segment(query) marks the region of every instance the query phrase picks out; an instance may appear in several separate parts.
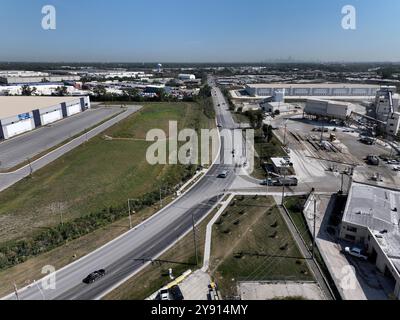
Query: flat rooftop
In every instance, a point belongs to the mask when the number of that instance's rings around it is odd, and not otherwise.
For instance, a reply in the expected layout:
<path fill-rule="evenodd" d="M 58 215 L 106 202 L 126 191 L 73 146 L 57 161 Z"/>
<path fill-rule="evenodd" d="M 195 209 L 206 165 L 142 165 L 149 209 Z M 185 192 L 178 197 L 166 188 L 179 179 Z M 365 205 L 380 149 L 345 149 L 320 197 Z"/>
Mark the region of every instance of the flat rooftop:
<path fill-rule="evenodd" d="M 281 157 L 277 157 L 275 158 L 271 158 L 271 160 L 273 163 L 275 167 L 280 168 L 289 168 L 290 166 L 290 159 L 289 161 L 286 159 Z"/>
<path fill-rule="evenodd" d="M 338 101 L 330 100 L 326 99 L 314 98 L 311 98 L 307 99 L 307 102 L 314 102 L 327 103 L 331 104 L 338 105 L 345 107 L 349 107 L 347 106 L 352 105 L 350 102 Z"/>
<path fill-rule="evenodd" d="M 49 97 L 27 96 L 0 96 L 0 119 L 4 119 L 21 114 L 30 112 L 36 109 L 41 109 L 57 105 L 63 102 L 67 102 L 72 101 L 79 99 L 79 97 Z"/>
<path fill-rule="evenodd" d="M 400 272 L 400 231 L 399 227 L 400 217 L 400 190 L 391 189 L 387 188 L 357 183 L 353 183 L 349 195 L 343 218 L 343 221 L 349 223 L 359 226 L 365 227 L 370 229 L 377 239 L 381 248 L 392 261 Z"/>
<path fill-rule="evenodd" d="M 259 84 L 248 84 L 247 87 L 252 88 L 275 88 L 277 89 L 290 87 L 293 88 L 328 88 L 326 87 L 333 88 L 371 88 L 382 87 L 379 85 L 360 84 L 346 83 L 313 83 L 301 84 L 279 83 L 261 83 Z"/>

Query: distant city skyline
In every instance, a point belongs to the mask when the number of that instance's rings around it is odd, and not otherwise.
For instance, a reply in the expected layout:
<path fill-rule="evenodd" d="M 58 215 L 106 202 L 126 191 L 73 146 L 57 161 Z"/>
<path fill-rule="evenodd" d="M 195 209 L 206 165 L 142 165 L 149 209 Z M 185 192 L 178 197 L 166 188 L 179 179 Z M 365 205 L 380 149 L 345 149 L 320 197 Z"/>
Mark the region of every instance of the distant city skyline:
<path fill-rule="evenodd" d="M 395 40 L 400 31 L 398 17 L 400 10 L 400 0 L 334 0 L 330 1 L 310 0 L 297 1 L 287 0 L 249 0 L 245 2 L 237 0 L 199 1 L 175 0 L 168 2 L 157 0 L 151 2 L 140 0 L 129 1 L 117 0 L 112 2 L 103 0 L 68 1 L 58 0 L 0 0 L 0 30 L 1 40 L 0 61 L 28 62 L 142 62 L 221 63 L 316 62 L 400 62 L 400 42 Z M 44 30 L 41 25 L 43 17 L 42 8 L 50 4 L 56 8 L 56 30 Z M 356 30 L 347 30 L 342 27 L 342 7 L 352 5 L 356 10 Z"/>

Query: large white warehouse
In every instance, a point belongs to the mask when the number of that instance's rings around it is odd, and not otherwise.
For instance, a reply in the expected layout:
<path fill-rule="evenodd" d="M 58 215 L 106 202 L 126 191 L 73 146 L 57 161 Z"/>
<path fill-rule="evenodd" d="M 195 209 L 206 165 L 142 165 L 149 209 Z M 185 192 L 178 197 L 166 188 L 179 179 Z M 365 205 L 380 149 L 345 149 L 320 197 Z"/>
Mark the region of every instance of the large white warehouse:
<path fill-rule="evenodd" d="M 12 137 L 32 130 L 41 126 L 43 126 L 84 111 L 90 108 L 90 101 L 89 97 L 28 97 L 0 96 L 0 140 L 4 139 L 8 139 Z"/>
<path fill-rule="evenodd" d="M 338 96 L 361 97 L 374 97 L 376 93 L 380 89 L 380 85 L 371 85 L 339 83 L 313 84 L 296 84 L 274 83 L 269 84 L 250 84 L 246 86 L 246 91 L 250 96 L 257 97 L 269 97 L 274 95 L 275 91 L 280 91 L 284 90 L 286 96 L 291 97 L 318 97 L 329 96 L 334 97 Z"/>
<path fill-rule="evenodd" d="M 310 115 L 333 118 L 337 119 L 346 120 L 351 114 L 355 108 L 353 104 L 346 102 L 331 101 L 327 100 L 319 99 L 308 99 L 305 107 L 304 112 Z"/>

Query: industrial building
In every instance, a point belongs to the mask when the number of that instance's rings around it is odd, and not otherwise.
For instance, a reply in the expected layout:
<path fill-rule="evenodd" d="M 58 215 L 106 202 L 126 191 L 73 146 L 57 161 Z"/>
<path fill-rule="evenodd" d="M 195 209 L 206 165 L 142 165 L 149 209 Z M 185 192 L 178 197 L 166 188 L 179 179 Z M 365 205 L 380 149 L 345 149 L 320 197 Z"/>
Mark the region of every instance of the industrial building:
<path fill-rule="evenodd" d="M 377 92 L 375 101 L 375 105 L 376 119 L 382 122 L 386 125 L 381 125 L 381 129 L 390 135 L 397 135 L 399 131 L 400 127 L 400 95 L 396 93 L 396 87 L 386 86 L 388 87 L 383 87 Z"/>
<path fill-rule="evenodd" d="M 44 83 L 41 82 L 37 83 L 29 83 L 29 87 L 36 89 L 33 95 L 51 95 L 55 94 L 58 88 L 65 86 L 67 89 L 67 94 L 72 95 L 76 95 L 77 91 L 80 96 L 79 91 L 74 86 L 66 85 L 62 82 L 57 82 L 53 83 L 47 82 Z M 7 95 L 22 95 L 22 90 L 25 84 L 14 84 L 12 85 L 0 85 L 0 96 Z"/>
<path fill-rule="evenodd" d="M 0 96 L 0 140 L 4 139 L 8 139 L 20 134 L 27 132 L 39 127 L 43 126 L 84 111 L 90 108 L 90 101 L 89 97 L 22 97 Z"/>
<path fill-rule="evenodd" d="M 342 84 L 337 83 L 315 84 L 297 84 L 275 83 L 268 84 L 250 84 L 246 85 L 246 91 L 248 95 L 255 97 L 269 97 L 274 96 L 275 91 L 280 91 L 284 90 L 284 94 L 289 97 L 321 97 L 325 96 L 332 97 L 344 96 L 349 97 L 374 97 L 380 88 L 379 85 L 349 84 L 346 83 Z"/>
<path fill-rule="evenodd" d="M 179 74 L 178 77 L 179 80 L 185 81 L 189 81 L 196 80 L 196 76 L 193 74 Z"/>
<path fill-rule="evenodd" d="M 354 244 L 367 252 L 371 263 L 375 264 L 379 271 L 392 281 L 394 296 L 400 299 L 400 190 L 396 190 L 359 183 L 354 182 L 351 187 L 342 221 L 340 232 L 340 238 L 354 243 Z"/>
<path fill-rule="evenodd" d="M 342 102 L 334 101 L 319 99 L 308 99 L 304 111 L 306 114 L 315 116 L 320 117 L 324 117 L 345 120 L 351 115 L 355 108 L 353 104 L 346 102 Z"/>
<path fill-rule="evenodd" d="M 293 165 L 290 160 L 291 159 L 279 157 L 272 157 L 271 160 L 274 170 L 274 172 L 280 175 L 289 175 L 293 172 L 292 167 L 293 169 Z"/>
<path fill-rule="evenodd" d="M 0 83 L 11 85 L 16 84 L 25 84 L 47 82 L 53 82 L 74 81 L 79 81 L 81 76 L 73 75 L 54 75 L 47 73 L 42 72 L 24 71 L 2 71 L 0 74 Z"/>
<path fill-rule="evenodd" d="M 290 104 L 281 102 L 263 102 L 259 104 L 261 108 L 264 112 L 273 113 L 283 113 L 288 112 L 294 107 Z"/>

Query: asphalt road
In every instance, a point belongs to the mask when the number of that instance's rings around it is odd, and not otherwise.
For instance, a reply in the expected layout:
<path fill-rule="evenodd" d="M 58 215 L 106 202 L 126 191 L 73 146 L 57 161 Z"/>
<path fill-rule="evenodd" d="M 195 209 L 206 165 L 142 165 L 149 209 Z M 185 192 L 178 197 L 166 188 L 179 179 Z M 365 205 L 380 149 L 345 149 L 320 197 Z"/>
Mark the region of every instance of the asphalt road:
<path fill-rule="evenodd" d="M 57 122 L 51 125 L 42 127 L 30 132 L 0 143 L 0 170 L 8 170 L 24 162 L 53 147 L 58 145 L 69 138 L 74 136 L 110 117 L 122 111 L 120 108 L 100 108 L 98 109 L 92 109 Z"/>
<path fill-rule="evenodd" d="M 58 158 L 82 144 L 86 141 L 96 136 L 108 128 L 129 116 L 134 113 L 138 111 L 141 107 L 129 107 L 126 111 L 107 121 L 101 124 L 93 129 L 69 142 L 54 150 L 48 153 L 42 157 L 34 161 L 29 165 L 27 165 L 13 172 L 7 173 L 0 173 L 0 192 L 6 189 L 31 174 L 31 171 L 34 172 L 44 167 Z"/>
<path fill-rule="evenodd" d="M 135 228 L 88 255 L 56 272 L 56 289 L 45 289 L 41 280 L 19 291 L 19 299 L 24 300 L 60 299 L 79 300 L 87 300 L 100 298 L 116 285 L 136 273 L 143 265 L 138 259 L 155 257 L 166 249 L 185 233 L 189 231 L 192 225 L 192 213 L 196 222 L 207 214 L 218 201 L 218 196 L 222 195 L 229 187 L 235 179 L 232 165 L 225 165 L 224 162 L 230 162 L 224 155 L 219 164 L 213 165 L 205 176 L 185 194 L 143 223 Z M 230 113 L 222 108 L 217 108 L 217 115 L 218 123 L 224 127 L 232 128 L 234 124 Z M 92 285 L 83 285 L 82 280 L 90 273 L 99 269 L 106 269 L 107 275 Z M 232 140 L 225 138 L 221 144 L 221 149 L 232 150 Z M 224 97 L 218 89 L 218 94 L 213 97 L 215 105 L 225 103 Z M 220 179 L 216 176 L 223 170 L 230 170 L 230 175 L 225 179 Z M 7 299 L 16 299 L 15 294 L 11 294 Z"/>

